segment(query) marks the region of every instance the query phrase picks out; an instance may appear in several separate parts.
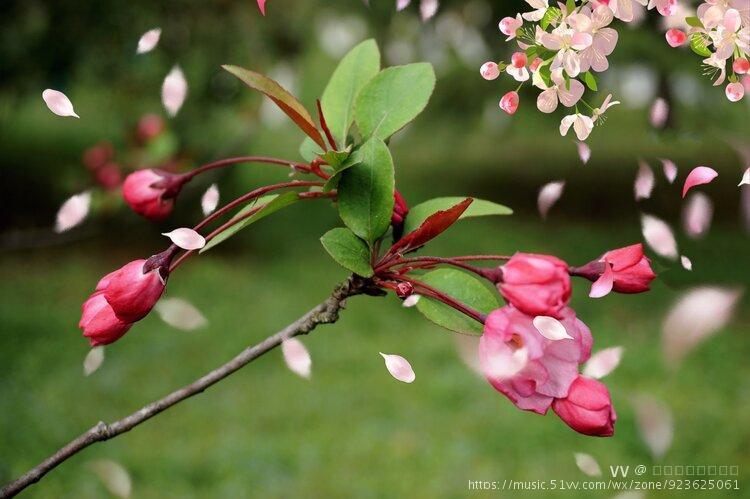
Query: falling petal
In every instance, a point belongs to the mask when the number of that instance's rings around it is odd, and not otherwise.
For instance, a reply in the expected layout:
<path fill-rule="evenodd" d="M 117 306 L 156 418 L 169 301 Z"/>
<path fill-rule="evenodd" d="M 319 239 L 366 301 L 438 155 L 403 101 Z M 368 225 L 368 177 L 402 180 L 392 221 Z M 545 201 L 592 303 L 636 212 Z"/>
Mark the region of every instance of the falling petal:
<path fill-rule="evenodd" d="M 737 289 L 707 286 L 690 289 L 681 296 L 667 314 L 662 326 L 662 347 L 666 362 L 672 366 L 676 366 L 693 348 L 725 326 L 731 319 L 742 292 Z"/>
<path fill-rule="evenodd" d="M 575 460 L 576 464 L 581 471 L 585 474 L 589 476 L 601 476 L 601 470 L 599 465 L 595 459 L 591 455 L 583 453 L 574 453 Z"/>
<path fill-rule="evenodd" d="M 556 181 L 545 184 L 539 191 L 537 203 L 540 214 L 542 218 L 546 218 L 548 212 L 561 196 L 564 190 L 565 182 L 563 181 Z"/>
<path fill-rule="evenodd" d="M 420 295 L 419 295 L 415 293 L 407 297 L 403 300 L 402 305 L 404 307 L 412 307 L 416 305 L 420 299 Z"/>
<path fill-rule="evenodd" d="M 194 306 L 187 301 L 181 298 L 162 298 L 154 307 L 157 313 L 164 322 L 171 326 L 181 330 L 190 331 L 206 326 L 209 323 L 202 313 Z"/>
<path fill-rule="evenodd" d="M 56 217 L 55 232 L 60 233 L 68 230 L 80 224 L 86 217 L 89 211 L 91 198 L 91 193 L 86 191 L 75 195 L 66 200 L 61 206 L 57 213 Z"/>
<path fill-rule="evenodd" d="M 420 5 L 420 13 L 422 21 L 425 22 L 433 17 L 436 13 L 439 6 L 438 0 L 421 0 Z"/>
<path fill-rule="evenodd" d="M 623 351 L 623 347 L 618 346 L 616 347 L 607 348 L 593 354 L 590 359 L 586 364 L 583 373 L 586 376 L 593 378 L 599 379 L 609 374 L 619 365 Z"/>
<path fill-rule="evenodd" d="M 611 263 L 605 262 L 605 268 L 600 276 L 592 285 L 590 290 L 589 297 L 594 298 L 600 298 L 609 294 L 613 288 L 614 280 L 614 274 Z"/>
<path fill-rule="evenodd" d="M 92 348 L 88 353 L 85 358 L 83 364 L 84 375 L 88 376 L 97 370 L 102 364 L 105 357 L 104 346 L 98 346 Z"/>
<path fill-rule="evenodd" d="M 263 16 L 265 16 L 266 11 L 265 10 L 265 6 L 266 0 L 257 0 L 257 4 L 259 9 Z"/>
<path fill-rule="evenodd" d="M 415 379 L 415 374 L 410 364 L 406 359 L 398 355 L 386 354 L 379 352 L 385 361 L 385 364 L 388 370 L 393 377 L 398 380 L 407 383 L 412 383 Z"/>
<path fill-rule="evenodd" d="M 567 339 L 573 339 L 567 332 L 563 324 L 555 318 L 547 316 L 536 316 L 533 320 L 533 324 L 540 334 L 546 338 L 553 341 Z"/>
<path fill-rule="evenodd" d="M 655 177 L 649 164 L 644 161 L 640 160 L 638 172 L 634 184 L 634 192 L 636 201 L 643 199 L 649 199 L 655 184 Z"/>
<path fill-rule="evenodd" d="M 87 463 L 89 466 L 102 482 L 106 489 L 112 494 L 121 498 L 126 498 L 130 497 L 132 489 L 132 483 L 128 472 L 120 464 L 110 460 L 98 460 Z"/>
<path fill-rule="evenodd" d="M 700 192 L 691 193 L 687 201 L 683 206 L 683 227 L 686 233 L 692 238 L 698 238 L 704 236 L 708 231 L 711 225 L 713 214 L 713 204 L 710 198 L 705 194 Z"/>
<path fill-rule="evenodd" d="M 157 45 L 159 41 L 161 33 L 161 28 L 155 28 L 144 33 L 139 39 L 136 54 L 143 54 L 152 51 Z"/>
<path fill-rule="evenodd" d="M 739 184 L 738 183 L 738 187 L 744 185 L 750 185 L 750 168 L 747 168 L 744 173 Z"/>
<path fill-rule="evenodd" d="M 692 271 L 692 262 L 687 256 L 683 255 L 680 258 L 682 266 L 688 271 Z"/>
<path fill-rule="evenodd" d="M 457 351 L 460 358 L 472 371 L 480 376 L 484 377 L 481 367 L 478 354 L 479 344 L 479 337 L 465 334 L 455 334 L 453 335 L 455 342 Z"/>
<path fill-rule="evenodd" d="M 50 111 L 59 116 L 65 117 L 70 116 L 77 118 L 81 118 L 75 113 L 72 103 L 64 93 L 50 89 L 45 89 L 42 94 L 43 99 L 50 110 Z"/>
<path fill-rule="evenodd" d="M 202 236 L 192 229 L 188 228 L 179 228 L 167 233 L 162 233 L 162 235 L 169 237 L 176 246 L 186 250 L 196 250 L 204 247 L 206 242 L 203 236 Z"/>
<path fill-rule="evenodd" d="M 173 117 L 177 114 L 183 104 L 187 94 L 188 86 L 183 73 L 179 66 L 175 66 L 165 78 L 162 87 L 162 102 L 169 115 Z"/>
<path fill-rule="evenodd" d="M 648 214 L 642 214 L 641 219 L 643 237 L 649 246 L 658 254 L 663 257 L 674 260 L 678 257 L 677 244 L 671 229 L 663 220 Z"/>
<path fill-rule="evenodd" d="M 676 164 L 672 161 L 668 159 L 661 159 L 663 167 L 663 172 L 666 178 L 671 185 L 676 178 L 678 170 Z"/>
<path fill-rule="evenodd" d="M 283 341 L 281 346 L 284 359 L 289 369 L 296 374 L 304 378 L 309 379 L 311 374 L 311 369 L 312 363 L 311 358 L 307 349 L 301 341 L 295 338 L 291 338 Z"/>
<path fill-rule="evenodd" d="M 660 459 L 665 455 L 672 443 L 674 430 L 672 414 L 668 407 L 650 395 L 640 395 L 635 399 L 634 404 L 637 426 L 642 439 L 649 448 L 652 454 L 656 459 Z"/>
<path fill-rule="evenodd" d="M 591 156 L 591 150 L 589 146 L 584 142 L 576 142 L 578 154 L 580 159 L 585 166 L 587 164 Z"/>
<path fill-rule="evenodd" d="M 401 11 L 407 7 L 411 2 L 411 0 L 397 0 L 396 3 L 396 7 L 397 11 Z"/>
<path fill-rule="evenodd" d="M 700 166 L 693 169 L 688 175 L 685 181 L 682 192 L 683 199 L 689 189 L 696 185 L 700 185 L 709 183 L 719 175 L 713 168 L 702 166 Z"/>
<path fill-rule="evenodd" d="M 202 210 L 205 216 L 206 216 L 213 212 L 216 208 L 218 204 L 219 200 L 219 192 L 218 188 L 216 184 L 212 184 L 204 193 L 201 199 L 201 204 Z"/>
<path fill-rule="evenodd" d="M 669 113 L 669 106 L 666 100 L 662 98 L 657 98 L 652 105 L 650 112 L 650 122 L 653 127 L 658 129 L 662 129 L 665 125 L 667 121 Z"/>

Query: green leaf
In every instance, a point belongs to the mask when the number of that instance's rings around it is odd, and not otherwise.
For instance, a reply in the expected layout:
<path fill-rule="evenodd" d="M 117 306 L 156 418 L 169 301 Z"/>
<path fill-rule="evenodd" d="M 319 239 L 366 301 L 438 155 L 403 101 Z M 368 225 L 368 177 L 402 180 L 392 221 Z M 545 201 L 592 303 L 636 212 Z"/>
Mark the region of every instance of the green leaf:
<path fill-rule="evenodd" d="M 302 158 L 307 162 L 311 162 L 319 157 L 323 152 L 322 148 L 317 144 L 310 138 L 306 137 L 299 147 L 299 152 Z"/>
<path fill-rule="evenodd" d="M 538 73 L 541 78 L 547 87 L 552 87 L 553 83 L 551 79 L 551 68 L 550 70 L 551 65 L 547 63 L 542 63 L 538 69 Z"/>
<path fill-rule="evenodd" d="M 434 198 L 414 206 L 409 211 L 404 224 L 404 233 L 409 233 L 421 225 L 428 216 L 438 211 L 447 209 L 463 200 L 465 197 L 441 197 Z M 475 198 L 473 202 L 460 217 L 461 218 L 495 215 L 509 215 L 513 213 L 511 209 L 507 207 L 493 202 Z"/>
<path fill-rule="evenodd" d="M 562 11 L 556 7 L 549 7 L 540 21 L 540 27 L 545 31 L 550 24 L 555 25 L 562 15 Z"/>
<path fill-rule="evenodd" d="M 690 47 L 692 51 L 701 56 L 706 57 L 710 57 L 712 52 L 707 48 L 709 43 L 709 39 L 701 33 L 693 33 L 690 37 Z"/>
<path fill-rule="evenodd" d="M 283 208 L 296 202 L 300 199 L 298 192 L 287 192 L 279 195 L 274 195 L 258 199 L 256 203 L 249 204 L 241 209 L 231 220 L 235 220 L 240 218 L 251 210 L 257 204 L 261 204 L 262 208 L 252 215 L 233 225 L 210 240 L 198 253 L 203 253 L 231 237 L 241 230 L 255 222 Z"/>
<path fill-rule="evenodd" d="M 325 149 L 326 147 L 322 137 L 309 113 L 296 98 L 275 81 L 263 75 L 256 72 L 235 66 L 228 65 L 224 65 L 223 68 L 238 78 L 251 88 L 259 91 L 268 97 L 297 124 L 299 128 L 321 147 Z"/>
<path fill-rule="evenodd" d="M 575 0 L 567 0 L 566 3 L 566 13 L 568 16 L 574 13 L 575 7 L 576 9 Z"/>
<path fill-rule="evenodd" d="M 380 54 L 376 42 L 370 39 L 355 46 L 344 56 L 333 73 L 323 93 L 321 100 L 322 109 L 328 126 L 339 148 L 342 149 L 346 146 L 347 132 L 353 120 L 355 101 L 361 90 L 380 71 Z"/>
<path fill-rule="evenodd" d="M 686 24 L 693 27 L 704 28 L 703 24 L 699 18 L 694 16 L 689 16 L 691 17 L 686 17 L 685 20 Z"/>
<path fill-rule="evenodd" d="M 371 244 L 386 232 L 389 226 L 394 203 L 394 168 L 389 149 L 381 139 L 374 137 L 363 144 L 357 152 L 361 162 L 347 169 L 342 173 L 338 188 L 338 202 L 339 214 L 346 225 L 357 235 Z"/>
<path fill-rule="evenodd" d="M 527 48 L 525 52 L 525 53 L 529 62 L 533 61 L 537 54 L 537 50 L 538 50 L 536 45 L 532 45 L 528 47 Z"/>
<path fill-rule="evenodd" d="M 593 91 L 597 91 L 597 81 L 595 77 L 590 71 L 587 71 L 583 73 L 582 78 L 587 87 Z"/>
<path fill-rule="evenodd" d="M 402 66 L 396 66 L 385 69 L 373 78 L 361 91 L 357 99 L 355 109 L 355 120 L 363 137 L 375 136 L 384 140 L 403 127 L 415 118 L 425 107 L 432 93 L 435 83 L 435 76 L 432 66 L 428 63 L 415 63 Z"/>
<path fill-rule="evenodd" d="M 486 314 L 500 307 L 498 296 L 487 288 L 480 280 L 469 274 L 452 268 L 442 268 L 424 274 L 420 280 L 464 304 L 478 311 Z M 451 331 L 472 335 L 481 335 L 483 331 L 482 325 L 473 319 L 441 302 L 423 295 L 417 304 L 417 309 L 430 321 Z"/>
<path fill-rule="evenodd" d="M 343 162 L 339 162 L 333 166 L 334 172 L 326 182 L 323 187 L 323 192 L 328 192 L 337 187 L 342 175 L 344 171 L 353 166 L 362 162 L 361 154 L 358 149 L 347 156 L 347 157 Z"/>
<path fill-rule="evenodd" d="M 345 268 L 355 273 L 364 277 L 371 277 L 374 273 L 370 263 L 370 251 L 366 242 L 355 235 L 352 231 L 347 228 L 334 228 L 321 237 L 321 243 L 334 260 Z"/>
<path fill-rule="evenodd" d="M 346 150 L 340 151 L 329 151 L 319 156 L 330 166 L 336 171 L 340 166 L 346 162 L 349 157 L 351 152 L 351 148 L 347 148 Z"/>

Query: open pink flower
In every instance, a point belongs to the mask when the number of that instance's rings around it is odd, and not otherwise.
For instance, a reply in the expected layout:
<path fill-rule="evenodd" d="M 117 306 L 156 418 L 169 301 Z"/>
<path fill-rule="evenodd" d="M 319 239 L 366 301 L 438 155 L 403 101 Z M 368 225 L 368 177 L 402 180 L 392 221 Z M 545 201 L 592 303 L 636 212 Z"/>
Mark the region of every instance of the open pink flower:
<path fill-rule="evenodd" d="M 613 21 L 613 15 L 611 10 L 607 7 L 602 5 L 596 8 L 591 14 L 589 31 L 592 37 L 592 42 L 590 46 L 582 50 L 579 55 L 580 61 L 580 71 L 584 72 L 590 69 L 597 72 L 602 72 L 608 69 L 609 65 L 607 58 L 615 49 L 618 39 L 618 33 L 614 29 L 606 27 Z"/>
<path fill-rule="evenodd" d="M 557 51 L 551 65 L 552 70 L 563 68 L 568 75 L 573 78 L 577 76 L 581 71 L 581 63 L 578 51 L 582 51 L 592 45 L 593 39 L 592 34 L 582 31 L 578 31 L 571 28 L 567 24 L 562 24 L 549 33 L 540 29 L 537 33 L 539 41 L 546 49 L 550 50 Z"/>
<path fill-rule="evenodd" d="M 750 27 L 743 27 L 739 11 L 732 8 L 725 11 L 720 24 L 714 29 L 709 32 L 709 36 L 716 50 L 715 57 L 720 60 L 726 60 L 731 57 L 737 46 L 741 51 L 746 51 L 750 50 Z"/>
<path fill-rule="evenodd" d="M 554 412 L 569 426 L 576 431 L 585 435 L 605 437 L 614 435 L 614 426 L 617 416 L 612 404 L 609 392 L 605 385 L 599 381 L 583 376 L 578 376 L 570 386 L 568 395 L 563 398 L 556 398 L 552 405 Z"/>
<path fill-rule="evenodd" d="M 137 213 L 149 219 L 158 221 L 167 217 L 173 208 L 174 198 L 179 191 L 180 185 L 176 175 L 151 169 L 141 169 L 127 176 L 123 185 L 123 197 L 130 207 Z"/>
<path fill-rule="evenodd" d="M 551 72 L 552 86 L 547 87 L 539 75 L 539 71 L 534 73 L 534 85 L 544 90 L 539 95 L 537 99 L 537 107 L 541 112 L 548 113 L 552 113 L 557 107 L 559 102 L 568 107 L 574 106 L 581 98 L 585 90 L 584 86 L 580 81 L 573 79 L 569 80 L 570 86 L 568 89 L 560 68 Z"/>
<path fill-rule="evenodd" d="M 620 104 L 620 101 L 612 101 L 612 94 L 608 94 L 601 106 L 594 109 L 592 115 L 592 119 L 595 121 L 599 119 L 609 108 L 614 106 Z"/>
<path fill-rule="evenodd" d="M 502 280 L 498 284 L 498 288 L 503 297 L 514 307 L 531 316 L 542 315 L 559 318 L 562 310 L 568 303 L 571 293 L 571 287 L 567 263 L 555 257 L 547 255 L 523 253 L 516 253 L 500 268 L 502 272 Z"/>
<path fill-rule="evenodd" d="M 571 385 L 578 376 L 578 367 L 589 358 L 593 341 L 588 327 L 576 317 L 573 309 L 565 308 L 560 312 L 560 321 L 570 338 L 551 340 L 544 337 L 533 325 L 533 318 L 511 306 L 505 306 L 490 313 L 485 322 L 484 331 L 479 343 L 479 359 L 482 372 L 493 387 L 507 397 L 520 409 L 545 414 L 555 399 L 568 396 Z"/>
<path fill-rule="evenodd" d="M 612 10 L 615 17 L 625 22 L 632 22 L 635 18 L 635 8 L 633 0 L 611 0 L 608 4 L 609 8 Z M 636 0 L 637 3 L 644 7 L 648 4 L 648 0 Z"/>

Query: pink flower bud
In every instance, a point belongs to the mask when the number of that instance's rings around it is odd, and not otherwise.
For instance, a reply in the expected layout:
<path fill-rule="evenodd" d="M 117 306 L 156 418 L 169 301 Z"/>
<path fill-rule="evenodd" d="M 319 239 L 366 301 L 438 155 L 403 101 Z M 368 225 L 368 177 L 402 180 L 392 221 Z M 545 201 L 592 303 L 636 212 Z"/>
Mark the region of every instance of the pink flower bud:
<path fill-rule="evenodd" d="M 656 276 L 650 265 L 650 260 L 643 254 L 643 245 L 640 243 L 613 250 L 607 252 L 598 259 L 591 262 L 580 268 L 571 269 L 571 274 L 587 278 L 593 282 L 600 277 L 605 267 L 605 261 L 612 266 L 614 276 L 612 289 L 617 292 L 624 293 L 638 293 L 648 291 L 650 283 Z"/>
<path fill-rule="evenodd" d="M 527 57 L 525 53 L 521 52 L 516 52 L 512 54 L 511 61 L 512 66 L 519 69 L 524 67 L 527 63 Z"/>
<path fill-rule="evenodd" d="M 136 130 L 136 136 L 139 142 L 145 143 L 159 135 L 165 128 L 165 124 L 164 120 L 161 116 L 153 114 L 147 114 L 142 116 L 137 125 Z"/>
<path fill-rule="evenodd" d="M 745 91 L 743 84 L 738 82 L 728 84 L 725 90 L 726 96 L 728 100 L 732 102 L 736 102 L 742 99 L 744 95 Z"/>
<path fill-rule="evenodd" d="M 495 62 L 489 61 L 483 64 L 480 69 L 480 73 L 482 77 L 486 80 L 494 80 L 499 76 L 500 72 L 498 65 Z"/>
<path fill-rule="evenodd" d="M 532 72 L 536 72 L 539 67 L 542 63 L 543 61 L 540 57 L 535 57 L 531 64 L 530 63 L 529 70 Z"/>
<path fill-rule="evenodd" d="M 130 262 L 118 270 L 106 276 L 106 286 L 102 288 L 105 297 L 115 313 L 120 319 L 130 322 L 135 322 L 146 316 L 150 311 L 165 289 L 165 281 L 158 268 L 149 269 L 145 267 L 146 260 L 141 259 Z"/>
<path fill-rule="evenodd" d="M 111 307 L 106 300 L 103 292 L 99 291 L 92 294 L 82 305 L 82 315 L 78 325 L 83 331 L 83 335 L 89 339 L 91 346 L 95 346 L 102 345 L 114 342 L 126 333 L 132 325 L 130 323 L 123 321 L 117 317 Z"/>
<path fill-rule="evenodd" d="M 125 180 L 123 187 L 123 195 L 125 200 L 135 212 L 151 220 L 161 220 L 167 217 L 171 211 L 174 203 L 173 198 L 178 194 L 181 187 L 181 183 L 176 175 L 161 172 L 151 169 L 143 169 L 130 174 Z"/>
<path fill-rule="evenodd" d="M 744 57 L 740 57 L 735 59 L 732 65 L 733 71 L 738 74 L 747 74 L 750 69 L 750 61 Z"/>
<path fill-rule="evenodd" d="M 605 437 L 614 435 L 614 427 L 617 417 L 616 413 L 612 405 L 609 392 L 604 384 L 596 380 L 579 375 L 571 385 L 566 398 L 556 398 L 552 404 L 553 411 L 569 426 L 576 431 L 585 435 Z"/>
<path fill-rule="evenodd" d="M 511 17 L 504 17 L 499 23 L 499 28 L 502 33 L 507 36 L 514 37 L 518 28 L 522 25 L 522 21 L 523 22 L 519 14 L 519 16 L 515 18 Z"/>
<path fill-rule="evenodd" d="M 104 165 L 112 159 L 114 154 L 113 148 L 109 142 L 101 142 L 85 150 L 83 154 L 83 163 L 88 169 L 93 171 L 96 170 Z"/>
<path fill-rule="evenodd" d="M 571 295 L 571 285 L 568 270 L 568 265 L 563 261 L 553 256 L 522 253 L 516 253 L 507 263 L 500 268 L 502 272 L 502 279 L 497 285 L 502 296 L 512 305 L 528 315 L 534 316 L 541 315 L 559 318 L 561 311 L 567 304 Z"/>
<path fill-rule="evenodd" d="M 519 105 L 519 97 L 516 91 L 512 91 L 505 94 L 501 99 L 499 103 L 499 107 L 509 115 L 513 115 L 516 111 Z"/>
<path fill-rule="evenodd" d="M 687 38 L 687 34 L 679 29 L 672 28 L 667 31 L 665 35 L 668 44 L 672 47 L 677 47 L 682 45 L 686 42 Z"/>
<path fill-rule="evenodd" d="M 122 180 L 119 164 L 113 162 L 109 162 L 97 169 L 94 175 L 98 183 L 107 190 L 112 190 L 118 187 Z"/>

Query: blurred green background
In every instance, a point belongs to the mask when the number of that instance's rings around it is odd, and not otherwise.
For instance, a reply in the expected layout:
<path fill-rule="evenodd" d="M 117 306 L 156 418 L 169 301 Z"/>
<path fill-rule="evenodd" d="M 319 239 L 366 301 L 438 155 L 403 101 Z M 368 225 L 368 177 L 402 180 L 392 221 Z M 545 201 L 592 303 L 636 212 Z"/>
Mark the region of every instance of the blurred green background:
<path fill-rule="evenodd" d="M 433 254 L 550 252 L 579 265 L 614 247 L 640 241 L 639 212 L 651 213 L 671 223 L 694 272 L 660 261 L 662 273 L 650 294 L 590 300 L 587 282 L 577 281 L 572 305 L 594 333 L 595 350 L 621 344 L 626 350 L 621 366 L 606 379 L 620 418 L 613 439 L 591 439 L 572 432 L 553 415 L 541 417 L 519 411 L 464 364 L 451 334 L 434 327 L 394 298 L 353 297 L 338 324 L 322 327 L 303 340 L 313 357 L 313 377 L 307 382 L 288 372 L 276 350 L 213 388 L 112 441 L 88 448 L 28 490 L 28 497 L 100 497 L 107 493 L 87 464 L 94 459 L 113 459 L 132 474 L 134 497 L 457 497 L 498 492 L 468 492 L 468 480 L 583 479 L 572 453 L 591 453 L 608 474 L 610 464 L 739 465 L 741 494 L 748 488 L 750 389 L 747 295 L 729 326 L 691 353 L 676 370 L 665 367 L 660 346 L 661 321 L 679 293 L 697 284 L 746 285 L 750 280 L 750 242 L 737 183 L 746 164 L 737 151 L 749 147 L 748 99 L 733 105 L 701 75 L 698 56 L 666 46 L 658 16 L 651 13 L 638 28 L 619 27 L 620 41 L 594 103 L 611 91 L 624 104 L 611 110 L 606 124 L 591 135 L 592 160 L 583 167 L 571 137 L 558 136 L 559 117 L 536 112 L 534 91 L 522 91 L 520 111 L 510 120 L 496 106 L 510 85 L 506 78 L 486 83 L 477 72 L 484 60 L 508 58 L 513 48 L 496 29 L 498 19 L 524 9 L 522 2 L 443 1 L 435 19 L 422 24 L 415 5 L 398 14 L 392 2 L 269 0 L 267 17 L 261 18 L 254 1 L 61 2 L 5 1 L 0 19 L 0 229 L 0 481 L 7 482 L 98 421 L 112 421 L 194 379 L 293 320 L 321 300 L 346 275 L 323 251 L 317 237 L 338 223 L 335 211 L 326 201 L 277 214 L 206 255 L 192 259 L 171 278 L 166 296 L 186 298 L 204 313 L 210 325 L 193 333 L 173 330 L 152 314 L 107 351 L 102 368 L 85 378 L 80 365 L 89 348 L 76 327 L 81 304 L 103 273 L 166 247 L 160 233 L 201 218 L 199 197 L 209 184 L 218 182 L 224 202 L 264 182 L 287 179 L 285 170 L 241 165 L 194 181 L 182 193 L 175 214 L 161 225 L 145 222 L 121 205 L 118 195 L 98 188 L 81 160 L 82 151 L 100 141 L 110 141 L 124 170 L 173 152 L 186 167 L 222 157 L 252 153 L 297 159 L 301 135 L 265 102 L 218 67 L 230 62 L 275 76 L 311 107 L 340 56 L 361 39 L 376 37 L 387 65 L 426 60 L 434 63 L 439 81 L 429 108 L 391 143 L 399 187 L 411 204 L 440 195 L 474 195 L 512 206 L 513 217 L 464 221 L 428 250 Z M 133 148 L 132 129 L 144 113 L 164 114 L 160 101 L 161 81 L 176 63 L 185 71 L 190 95 L 162 141 L 144 153 Z M 680 187 L 686 173 L 696 165 L 712 165 L 721 175 L 703 188 L 716 209 L 709 234 L 695 241 L 682 232 Z M 669 407 L 674 418 L 675 440 L 664 458 L 656 461 L 639 435 L 632 400 L 646 393 Z M 51 230 L 57 208 L 70 194 L 94 188 L 94 210 L 84 225 L 58 237 Z M 640 157 L 652 164 L 658 181 L 652 199 L 636 204 L 631 188 Z M 53 117 L 39 96 L 44 88 L 61 89 L 72 99 L 81 120 Z M 395 382 L 385 370 L 379 351 L 405 355 L 418 375 L 412 386 Z M 541 184 L 566 179 L 565 194 L 544 222 L 536 212 L 536 195 Z M 658 95 L 669 99 L 672 111 L 667 129 L 656 132 L 648 123 L 649 106 Z M 157 25 L 163 29 L 160 45 L 150 54 L 135 56 L 138 36 Z M 672 158 L 681 170 L 675 186 L 665 182 L 658 158 Z M 698 491 L 659 494 L 703 497 Z"/>

